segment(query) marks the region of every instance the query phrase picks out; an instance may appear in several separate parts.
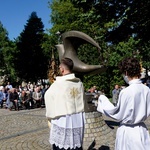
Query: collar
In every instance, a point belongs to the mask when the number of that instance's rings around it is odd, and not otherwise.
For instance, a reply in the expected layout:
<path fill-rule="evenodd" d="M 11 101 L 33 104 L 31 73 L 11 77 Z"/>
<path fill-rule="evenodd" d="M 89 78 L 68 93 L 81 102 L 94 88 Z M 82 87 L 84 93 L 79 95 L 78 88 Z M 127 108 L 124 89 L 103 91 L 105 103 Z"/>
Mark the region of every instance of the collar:
<path fill-rule="evenodd" d="M 67 74 L 63 76 L 58 76 L 56 77 L 56 81 L 61 81 L 65 80 L 72 79 L 76 78 L 74 73 L 70 73 L 72 74 Z"/>
<path fill-rule="evenodd" d="M 141 84 L 142 83 L 140 79 L 132 79 L 134 80 L 129 81 L 129 85 L 134 84 Z"/>

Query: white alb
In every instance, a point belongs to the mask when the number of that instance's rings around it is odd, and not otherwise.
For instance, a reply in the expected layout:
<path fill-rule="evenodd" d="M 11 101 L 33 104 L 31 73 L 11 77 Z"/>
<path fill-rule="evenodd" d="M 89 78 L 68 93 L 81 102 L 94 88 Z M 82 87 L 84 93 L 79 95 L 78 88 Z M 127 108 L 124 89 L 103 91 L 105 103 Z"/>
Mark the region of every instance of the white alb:
<path fill-rule="evenodd" d="M 128 87 L 124 89 L 120 92 L 118 103 L 116 107 L 112 105 L 106 96 L 102 95 L 99 97 L 97 110 L 102 113 L 120 122 L 120 126 L 117 131 L 116 135 L 115 150 L 150 150 L 150 138 L 148 130 L 144 122 L 150 115 L 150 90 L 148 87 L 141 83 L 142 82 L 138 79 L 134 79 L 136 80 L 131 80 Z"/>

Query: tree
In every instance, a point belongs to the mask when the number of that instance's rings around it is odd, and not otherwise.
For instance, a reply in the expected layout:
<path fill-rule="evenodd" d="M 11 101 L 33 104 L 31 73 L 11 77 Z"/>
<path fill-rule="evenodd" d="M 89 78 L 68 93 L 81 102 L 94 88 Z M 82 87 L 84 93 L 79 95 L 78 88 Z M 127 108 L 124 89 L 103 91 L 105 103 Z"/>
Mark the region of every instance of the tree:
<path fill-rule="evenodd" d="M 15 57 L 14 59 L 15 48 L 15 44 L 11 41 L 10 41 L 8 37 L 8 33 L 6 29 L 3 26 L 1 22 L 0 23 L 0 50 L 0 74 L 1 76 L 5 76 L 10 80 L 8 81 L 12 82 L 16 80 L 16 73 L 14 69 L 14 62 L 13 64 Z"/>
<path fill-rule="evenodd" d="M 142 54 L 142 58 L 141 61 L 142 59 L 142 64 L 143 66 L 146 70 L 146 79 L 148 76 L 148 71 L 150 71 L 150 41 L 148 41 L 148 42 L 143 44 L 142 47 L 141 54 L 142 52 L 141 56 Z"/>
<path fill-rule="evenodd" d="M 86 63 L 94 64 L 101 63 L 105 64 L 108 70 L 103 74 L 95 76 L 86 76 L 84 80 L 84 84 L 87 89 L 93 84 L 97 84 L 101 89 L 108 89 L 109 92 L 113 88 L 113 84 L 120 83 L 121 85 L 125 83 L 124 82 L 118 69 L 118 62 L 123 58 L 127 56 L 132 56 L 136 54 L 136 58 L 137 57 L 142 60 L 144 65 L 148 65 L 150 63 L 144 63 L 150 59 L 144 54 L 149 54 L 148 50 L 149 32 L 149 14 L 148 16 L 150 2 L 144 0 L 137 2 L 132 0 L 126 1 L 120 0 L 116 1 L 108 0 L 109 1 L 101 0 L 54 0 L 50 6 L 52 10 L 52 20 L 53 26 L 49 33 L 53 33 L 53 36 L 58 31 L 65 32 L 71 30 L 77 30 L 86 33 L 96 40 L 100 44 L 101 48 L 100 54 L 95 49 L 90 47 L 89 45 L 85 45 L 79 48 L 78 55 L 80 59 Z M 142 17 L 144 13 L 145 17 Z"/>
<path fill-rule="evenodd" d="M 142 55 L 143 62 L 150 60 L 150 57 L 144 57 L 146 56 L 144 55 L 149 53 L 149 49 L 145 49 L 145 45 L 150 42 L 149 32 L 150 34 L 150 20 L 149 11 L 150 1 L 142 0 L 139 2 L 131 0 L 127 1 L 121 0 L 116 1 L 108 0 L 109 1 L 101 0 L 81 0 L 79 1 L 75 0 L 71 0 L 75 6 L 81 8 L 84 12 L 85 13 L 90 14 L 89 12 L 94 9 L 93 14 L 89 20 L 93 20 L 93 22 L 97 22 L 104 32 L 103 33 L 103 39 L 108 43 L 115 44 L 119 44 L 119 42 L 127 42 L 130 37 L 134 37 L 132 38 L 136 41 L 140 40 L 134 49 L 136 49 L 137 48 L 140 53 L 140 55 Z M 97 16 L 97 20 L 96 18 L 95 16 Z"/>
<path fill-rule="evenodd" d="M 55 0 L 51 5 L 50 3 L 50 7 L 52 11 L 51 17 L 51 21 L 53 24 L 53 26 L 51 30 L 50 29 L 50 34 L 54 36 L 53 37 L 57 37 L 56 36 L 55 33 L 58 31 L 62 32 L 61 33 L 72 30 L 76 30 L 81 31 L 87 34 L 93 38 L 98 42 L 102 43 L 101 37 L 100 36 L 98 37 L 97 35 L 103 32 L 103 31 L 99 29 L 99 26 L 97 22 L 93 23 L 94 21 L 93 22 L 94 19 L 91 20 L 93 14 L 94 14 L 93 10 L 92 9 L 89 13 L 85 13 L 79 8 L 74 6 L 70 1 L 71 0 L 61 1 L 62 0 L 57 1 Z M 78 51 L 77 51 L 79 59 L 88 64 L 102 64 L 101 57 L 101 52 L 100 52 L 89 44 L 84 44 L 84 45 L 79 47 Z M 84 79 L 85 83 L 87 78 L 88 79 L 91 78 L 91 79 L 96 81 L 97 80 L 95 76 L 92 76 L 92 78 L 91 77 L 85 77 Z M 91 88 L 89 87 L 93 85 L 90 85 L 95 83 L 89 82 L 92 84 L 88 84 L 87 84 L 86 88 Z M 100 75 L 98 78 L 102 80 L 102 78 Z M 58 40 L 55 38 L 55 42 L 56 41 Z M 98 85 L 98 82 L 94 82 L 97 83 Z M 52 44 L 56 44 L 56 42 L 55 43 Z"/>
<path fill-rule="evenodd" d="M 100 26 L 105 24 L 104 28 L 107 27 L 107 32 L 105 35 L 107 43 L 108 41 L 115 42 L 119 43 L 118 42 L 126 40 L 134 34 L 135 37 L 139 39 L 143 39 L 145 41 L 149 41 L 150 25 L 150 21 L 149 11 L 150 1 L 144 0 L 139 1 L 139 2 L 133 0 L 129 0 L 123 1 L 125 0 L 120 0 L 114 1 L 110 0 L 104 1 L 106 0 L 71 0 L 73 4 L 77 7 L 82 8 L 85 13 L 88 13 L 89 11 L 94 10 L 94 15 L 90 17 L 96 18 L 95 17 L 95 16 L 99 16 L 95 21 L 99 23 Z"/>
<path fill-rule="evenodd" d="M 18 37 L 17 46 L 18 52 L 16 57 L 17 57 L 16 61 L 15 62 L 15 67 L 18 73 L 18 76 L 23 80 L 31 81 L 35 81 L 38 79 L 43 79 L 47 77 L 46 73 L 47 71 L 47 66 L 48 62 L 47 58 L 44 54 L 44 51 L 42 47 L 42 43 L 44 42 L 44 29 L 43 31 L 44 26 L 40 17 L 39 19 L 36 13 L 37 12 L 32 12 L 28 19 L 24 29 L 19 38 Z"/>
<path fill-rule="evenodd" d="M 7 47 L 8 43 L 8 34 L 5 28 L 4 28 L 2 23 L 0 21 L 0 61 L 1 59 L 0 63 L 0 67 L 1 71 L 0 69 L 0 74 L 1 76 L 3 71 L 4 73 L 5 69 L 5 65 L 3 52 L 6 47 Z"/>

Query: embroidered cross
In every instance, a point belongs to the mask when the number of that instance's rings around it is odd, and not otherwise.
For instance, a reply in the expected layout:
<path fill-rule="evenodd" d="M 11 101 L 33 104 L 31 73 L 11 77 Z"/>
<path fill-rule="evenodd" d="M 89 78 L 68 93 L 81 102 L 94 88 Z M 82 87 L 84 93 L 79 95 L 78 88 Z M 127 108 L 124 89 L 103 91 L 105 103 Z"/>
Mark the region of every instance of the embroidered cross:
<path fill-rule="evenodd" d="M 75 98 L 79 93 L 77 88 L 72 88 L 70 92 L 71 96 Z"/>

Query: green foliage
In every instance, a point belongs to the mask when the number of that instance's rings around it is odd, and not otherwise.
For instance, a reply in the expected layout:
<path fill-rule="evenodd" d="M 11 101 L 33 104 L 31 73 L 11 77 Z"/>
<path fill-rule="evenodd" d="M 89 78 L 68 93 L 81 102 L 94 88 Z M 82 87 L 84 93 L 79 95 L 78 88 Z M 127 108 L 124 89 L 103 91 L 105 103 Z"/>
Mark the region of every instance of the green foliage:
<path fill-rule="evenodd" d="M 138 53 L 137 52 L 137 48 L 140 41 L 138 39 L 137 42 L 134 38 L 130 37 L 128 41 L 120 42 L 118 44 L 114 45 L 110 45 L 108 50 L 106 53 L 104 50 L 104 55 L 106 60 L 107 60 L 108 69 L 109 69 L 108 71 L 110 75 L 109 77 L 110 81 L 109 84 L 110 82 L 110 94 L 112 90 L 113 89 L 115 84 L 117 84 L 121 86 L 121 85 L 125 85 L 125 81 L 124 83 L 122 76 L 119 71 L 118 68 L 118 63 L 124 58 L 129 56 L 133 56 L 134 55 L 135 57 L 139 57 Z"/>
<path fill-rule="evenodd" d="M 71 2 L 76 6 L 74 7 L 78 7 L 83 10 L 84 13 L 89 13 L 92 9 L 94 13 L 93 12 L 92 18 L 95 18 L 95 16 L 100 16 L 95 22 L 100 25 L 100 27 L 108 29 L 104 36 L 106 41 L 108 42 L 117 43 L 121 41 L 127 40 L 129 37 L 133 36 L 138 39 L 140 39 L 143 41 L 149 41 L 150 25 L 150 18 L 149 11 L 150 1 L 142 0 L 138 2 L 132 0 L 128 1 L 120 0 L 116 1 L 108 0 L 83 0 L 71 0 Z"/>
<path fill-rule="evenodd" d="M 101 47 L 100 51 L 88 44 L 83 45 L 79 48 L 77 52 L 79 59 L 88 64 L 104 64 L 107 68 L 106 72 L 102 74 L 96 75 L 88 75 L 84 76 L 84 85 L 86 90 L 95 85 L 99 87 L 99 89 L 104 89 L 111 97 L 111 92 L 115 84 L 126 85 L 118 69 L 118 64 L 124 57 L 133 56 L 138 58 L 144 63 L 142 64 L 148 68 L 149 62 L 149 53 L 149 44 L 147 44 L 147 39 L 149 32 L 149 17 L 148 15 L 149 1 L 145 1 L 143 0 L 138 3 L 134 2 L 133 0 L 129 1 L 125 1 L 121 0 L 117 1 L 107 0 L 109 1 L 101 0 L 64 0 L 55 0 L 51 3 L 50 7 L 52 10 L 52 14 L 51 19 L 53 26 L 50 32 L 54 35 L 57 31 L 61 31 L 61 33 L 71 30 L 76 30 L 81 31 L 87 34 L 97 41 Z M 142 13 L 147 16 L 142 17 Z M 143 45 L 143 39 L 146 42 Z"/>
<path fill-rule="evenodd" d="M 4 28 L 2 23 L 0 21 L 0 61 L 1 59 L 0 63 L 0 67 L 1 71 L 0 70 L 1 76 L 3 71 L 4 73 L 5 69 L 4 54 L 2 53 L 4 52 L 6 47 L 8 47 L 8 34 L 5 28 Z"/>
<path fill-rule="evenodd" d="M 129 41 L 125 41 L 119 42 L 120 43 L 114 45 L 110 45 L 109 53 L 108 51 L 103 53 L 105 53 L 104 55 L 107 57 L 109 58 L 105 58 L 108 60 L 110 66 L 118 67 L 116 66 L 118 66 L 118 62 L 120 62 L 123 58 L 134 55 L 136 56 L 137 54 L 138 46 L 139 40 L 136 40 L 132 37 L 127 40 Z"/>
<path fill-rule="evenodd" d="M 17 77 L 17 75 L 14 67 L 14 63 L 16 59 L 15 55 L 16 53 L 16 47 L 14 42 L 10 41 L 8 47 L 3 51 L 4 59 L 4 60 L 6 67 L 7 72 L 6 73 L 10 79 L 8 79 L 12 82 L 16 81 Z"/>
<path fill-rule="evenodd" d="M 58 31 L 63 32 L 70 30 L 80 29 L 79 28 L 79 27 L 77 23 L 76 22 L 78 19 L 79 9 L 74 7 L 73 6 L 70 2 L 69 0 L 64 1 L 64 2 L 60 0 L 54 0 L 52 4 L 51 2 L 49 7 L 50 7 L 52 11 L 51 16 L 51 21 L 54 26 L 52 27 L 51 32 L 51 33 L 55 33 L 54 34 Z"/>
<path fill-rule="evenodd" d="M 8 80 L 12 82 L 16 80 L 16 73 L 14 67 L 14 62 L 15 56 L 14 58 L 15 48 L 15 44 L 9 40 L 8 36 L 8 32 L 7 31 L 3 26 L 1 22 L 0 23 L 0 50 L 0 76 L 5 76 L 3 75 L 7 76 Z"/>
<path fill-rule="evenodd" d="M 54 53 L 55 59 L 57 63 L 59 62 L 58 55 L 55 46 L 59 41 L 56 32 L 59 31 L 63 33 L 67 31 L 74 30 L 82 31 L 99 43 L 101 50 L 99 51 L 94 47 L 89 44 L 85 44 L 79 47 L 77 52 L 79 59 L 87 64 L 104 65 L 108 68 L 105 73 L 94 75 L 85 75 L 83 81 L 86 90 L 95 85 L 101 90 L 103 89 L 111 98 L 111 92 L 115 84 L 124 85 L 125 83 L 118 69 L 118 64 L 124 57 L 131 56 L 137 57 L 141 61 L 143 66 L 146 70 L 147 75 L 150 68 L 150 41 L 149 37 L 150 29 L 150 20 L 149 11 L 150 1 L 142 0 L 138 2 L 132 0 L 126 1 L 121 0 L 117 1 L 107 0 L 109 1 L 101 0 L 54 0 L 49 2 L 49 8 L 52 10 L 50 16 L 50 21 L 54 26 L 49 30 L 49 34 L 44 33 L 43 24 L 40 18 L 38 18 L 35 12 L 32 13 L 23 31 L 14 43 L 9 41 L 7 32 L 0 23 L 0 63 L 0 69 L 5 71 L 5 73 L 10 74 L 11 78 L 17 78 L 17 74 L 21 78 L 27 80 L 35 80 L 39 78 L 47 78 L 47 70 L 52 54 L 52 50 Z"/>
<path fill-rule="evenodd" d="M 148 77 L 148 71 L 150 71 L 150 41 L 149 41 L 145 43 L 141 46 L 140 54 L 142 55 L 142 60 L 141 58 L 142 62 L 142 66 L 146 69 L 146 77 Z"/>

